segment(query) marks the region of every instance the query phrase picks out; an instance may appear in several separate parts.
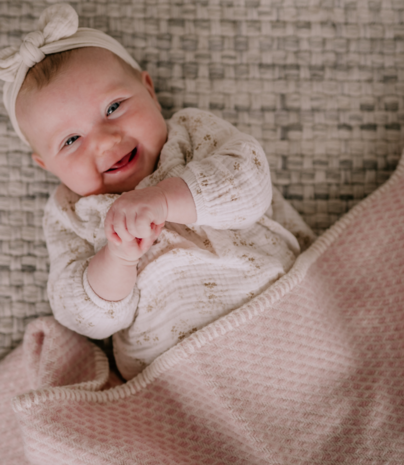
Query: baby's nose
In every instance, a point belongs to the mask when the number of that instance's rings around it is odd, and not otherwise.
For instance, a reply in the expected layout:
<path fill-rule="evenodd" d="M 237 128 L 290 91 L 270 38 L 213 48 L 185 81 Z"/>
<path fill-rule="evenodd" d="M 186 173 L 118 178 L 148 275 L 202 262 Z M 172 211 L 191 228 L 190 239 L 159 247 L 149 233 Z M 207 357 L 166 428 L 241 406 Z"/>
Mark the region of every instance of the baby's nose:
<path fill-rule="evenodd" d="M 102 128 L 98 133 L 96 138 L 97 154 L 102 155 L 106 151 L 110 150 L 113 147 L 121 142 L 122 138 L 121 134 L 116 130 L 106 129 L 102 130 Z"/>

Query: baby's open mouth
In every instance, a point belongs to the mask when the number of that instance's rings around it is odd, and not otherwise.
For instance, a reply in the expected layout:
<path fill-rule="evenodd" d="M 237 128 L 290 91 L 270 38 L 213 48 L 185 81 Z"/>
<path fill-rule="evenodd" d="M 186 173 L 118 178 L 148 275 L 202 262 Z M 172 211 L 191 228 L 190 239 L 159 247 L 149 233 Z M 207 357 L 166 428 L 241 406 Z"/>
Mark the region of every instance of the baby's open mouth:
<path fill-rule="evenodd" d="M 120 160 L 116 163 L 109 169 L 105 172 L 109 172 L 117 170 L 122 168 L 132 161 L 135 156 L 137 152 L 137 147 L 135 147 L 132 151 L 126 155 Z"/>

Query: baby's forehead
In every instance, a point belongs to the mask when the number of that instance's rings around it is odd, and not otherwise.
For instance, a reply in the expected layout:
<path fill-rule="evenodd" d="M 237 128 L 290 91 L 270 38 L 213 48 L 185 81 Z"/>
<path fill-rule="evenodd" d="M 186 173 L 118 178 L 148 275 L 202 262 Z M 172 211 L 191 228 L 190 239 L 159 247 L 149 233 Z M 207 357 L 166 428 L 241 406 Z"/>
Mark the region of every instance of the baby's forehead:
<path fill-rule="evenodd" d="M 113 66 L 115 74 L 121 71 L 128 71 L 136 76 L 140 73 L 111 51 L 100 47 L 82 47 L 49 55 L 30 69 L 20 90 L 19 95 L 25 92 L 35 90 L 40 90 L 50 84 L 55 80 L 68 77 L 73 72 L 78 72 L 95 67 L 102 69 Z"/>
<path fill-rule="evenodd" d="M 125 71 L 132 73 L 136 76 L 141 74 L 140 70 L 135 69 L 121 58 L 110 50 L 99 47 L 82 47 L 74 50 L 70 50 L 71 53 L 69 62 L 70 66 L 77 66 L 83 68 L 90 68 L 94 66 L 99 66 L 105 70 L 114 65 L 114 72 Z"/>

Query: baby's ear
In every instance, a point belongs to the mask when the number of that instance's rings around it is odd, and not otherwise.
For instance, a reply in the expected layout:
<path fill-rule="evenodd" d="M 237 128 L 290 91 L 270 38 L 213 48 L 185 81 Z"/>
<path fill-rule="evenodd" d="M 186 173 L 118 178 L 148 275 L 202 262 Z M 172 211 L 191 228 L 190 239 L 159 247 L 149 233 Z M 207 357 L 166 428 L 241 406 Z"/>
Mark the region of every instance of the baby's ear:
<path fill-rule="evenodd" d="M 161 106 L 156 95 L 153 82 L 151 77 L 148 72 L 144 71 L 142 71 L 141 75 L 141 79 L 142 83 L 144 86 L 148 91 L 151 96 L 160 110 L 161 112 Z"/>
<path fill-rule="evenodd" d="M 41 167 L 42 168 L 46 170 L 47 170 L 44 160 L 40 157 L 41 156 L 35 153 L 31 153 L 33 154 L 31 156 L 35 163 Z"/>

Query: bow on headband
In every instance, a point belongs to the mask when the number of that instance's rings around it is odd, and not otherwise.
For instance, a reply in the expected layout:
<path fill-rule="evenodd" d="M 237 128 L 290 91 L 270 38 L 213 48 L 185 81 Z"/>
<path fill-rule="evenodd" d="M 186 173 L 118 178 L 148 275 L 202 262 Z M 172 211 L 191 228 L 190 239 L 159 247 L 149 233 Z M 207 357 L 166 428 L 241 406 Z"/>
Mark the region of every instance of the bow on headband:
<path fill-rule="evenodd" d="M 0 79 L 6 81 L 3 90 L 3 99 L 15 131 L 22 141 L 29 145 L 19 127 L 15 114 L 15 105 L 18 93 L 30 68 L 44 59 L 46 55 L 82 47 L 100 47 L 110 50 L 133 67 L 140 70 L 139 65 L 116 40 L 100 31 L 88 28 L 78 28 L 78 16 L 76 12 L 69 4 L 62 3 L 50 6 L 43 11 L 39 19 L 38 30 L 27 34 L 19 47 L 9 47 L 0 51 Z"/>
<path fill-rule="evenodd" d="M 44 59 L 46 54 L 40 48 L 46 45 L 54 43 L 59 40 L 73 35 L 78 30 L 78 16 L 74 9 L 68 4 L 55 4 L 44 10 L 39 19 L 38 30 L 25 36 L 20 47 L 8 47 L 0 52 L 0 79 L 10 82 L 15 80 L 19 68 L 23 63 L 28 69 Z"/>

